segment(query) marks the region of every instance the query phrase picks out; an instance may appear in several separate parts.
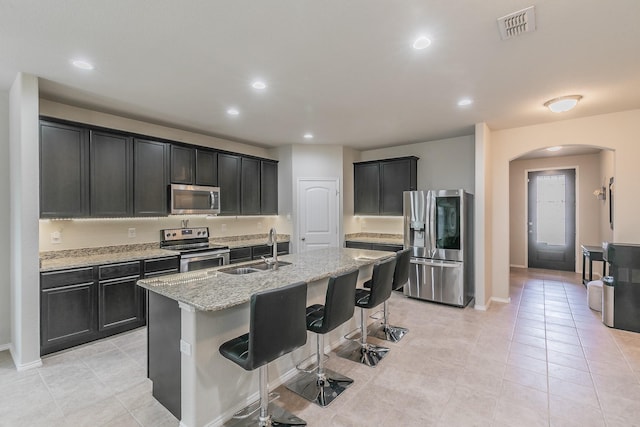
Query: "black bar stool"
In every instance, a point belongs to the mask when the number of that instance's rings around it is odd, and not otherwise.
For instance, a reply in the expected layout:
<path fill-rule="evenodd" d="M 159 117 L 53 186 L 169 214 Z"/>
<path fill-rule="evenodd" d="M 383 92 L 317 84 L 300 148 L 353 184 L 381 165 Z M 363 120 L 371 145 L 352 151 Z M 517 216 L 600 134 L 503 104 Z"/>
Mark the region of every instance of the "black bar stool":
<path fill-rule="evenodd" d="M 355 305 L 361 308 L 360 319 L 360 327 L 361 335 L 358 348 L 354 350 L 347 349 L 339 353 L 339 356 L 373 367 L 377 365 L 382 358 L 386 356 L 389 348 L 374 345 L 367 342 L 367 325 L 365 319 L 365 309 L 373 308 L 384 302 L 391 296 L 393 277 L 396 261 L 395 257 L 391 257 L 374 265 L 370 290 L 366 289 L 356 289 L 355 301 Z"/>
<path fill-rule="evenodd" d="M 277 289 L 264 291 L 252 295 L 250 305 L 250 324 L 248 333 L 223 343 L 219 349 L 221 354 L 244 369 L 249 371 L 259 368 L 260 398 L 260 412 L 251 418 L 252 411 L 239 411 L 248 415 L 241 416 L 236 415 L 228 425 L 241 425 L 264 426 L 278 425 L 283 426 L 295 426 L 306 425 L 306 422 L 276 405 L 269 405 L 268 380 L 268 363 L 290 352 L 306 343 L 307 336 L 305 324 L 305 316 L 307 292 L 307 283 L 300 282 Z"/>
<path fill-rule="evenodd" d="M 411 256 L 409 248 L 396 252 L 396 264 L 393 279 L 392 290 L 397 290 L 401 288 L 407 283 L 409 278 L 410 260 Z M 410 331 L 402 327 L 390 325 L 388 321 L 389 314 L 388 303 L 387 299 L 383 304 L 383 321 L 381 326 L 373 335 L 377 338 L 393 342 L 397 342 Z M 368 288 L 370 285 L 370 281 L 366 281 L 363 286 Z"/>
<path fill-rule="evenodd" d="M 312 372 L 302 372 L 285 385 L 286 387 L 308 400 L 323 407 L 328 405 L 349 386 L 353 383 L 352 379 L 341 375 L 331 370 L 324 368 L 324 335 L 332 331 L 353 317 L 355 305 L 355 293 L 358 274 L 358 270 L 354 269 L 336 276 L 332 276 L 329 280 L 324 305 L 318 304 L 307 307 L 306 324 L 307 330 L 315 333 L 317 337 L 317 368 Z"/>

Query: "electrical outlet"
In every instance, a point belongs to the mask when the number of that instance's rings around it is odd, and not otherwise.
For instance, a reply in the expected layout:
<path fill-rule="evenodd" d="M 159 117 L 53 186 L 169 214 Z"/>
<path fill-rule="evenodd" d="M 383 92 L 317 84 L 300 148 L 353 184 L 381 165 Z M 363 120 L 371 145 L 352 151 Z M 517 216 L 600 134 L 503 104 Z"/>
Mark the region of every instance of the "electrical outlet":
<path fill-rule="evenodd" d="M 263 223 L 259 222 L 257 224 L 257 229 L 260 230 L 262 229 L 262 224 Z"/>
<path fill-rule="evenodd" d="M 128 237 L 131 238 L 135 238 L 136 236 L 136 229 L 134 228 L 128 228 Z"/>
<path fill-rule="evenodd" d="M 221 226 L 221 230 L 222 232 L 226 232 L 227 230 L 227 226 L 226 224 L 222 224 Z"/>
<path fill-rule="evenodd" d="M 54 244 L 60 244 L 61 242 L 61 232 L 59 231 L 55 231 L 51 233 L 51 243 Z"/>

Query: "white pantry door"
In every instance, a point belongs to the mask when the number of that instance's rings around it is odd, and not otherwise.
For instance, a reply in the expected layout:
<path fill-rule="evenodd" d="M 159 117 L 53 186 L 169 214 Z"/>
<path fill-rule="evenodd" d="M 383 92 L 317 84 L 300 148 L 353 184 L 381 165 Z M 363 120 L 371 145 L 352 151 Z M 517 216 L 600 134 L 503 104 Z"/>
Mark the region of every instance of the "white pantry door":
<path fill-rule="evenodd" d="M 339 242 L 338 229 L 338 196 L 338 179 L 299 179 L 298 184 L 298 224 L 299 252 L 320 248 L 331 247 L 337 247 Z"/>

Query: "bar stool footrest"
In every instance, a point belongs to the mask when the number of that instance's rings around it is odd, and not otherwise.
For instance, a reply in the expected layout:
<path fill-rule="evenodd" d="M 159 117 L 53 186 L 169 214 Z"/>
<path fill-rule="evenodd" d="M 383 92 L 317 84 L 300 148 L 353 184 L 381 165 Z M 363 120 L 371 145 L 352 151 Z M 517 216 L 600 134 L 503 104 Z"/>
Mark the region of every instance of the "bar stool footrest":
<path fill-rule="evenodd" d="M 238 411 L 233 415 L 233 419 L 247 419 L 253 415 L 254 413 L 260 409 L 260 400 L 258 399 L 257 401 L 253 402 L 244 408 Z M 269 401 L 270 405 L 275 400 L 279 399 L 280 394 L 276 392 L 269 392 Z"/>
<path fill-rule="evenodd" d="M 344 338 L 349 341 L 354 342 L 359 342 L 360 339 L 362 335 L 361 328 L 359 327 L 357 328 L 356 328 L 344 335 Z"/>
<path fill-rule="evenodd" d="M 239 427 L 250 426 L 254 427 L 259 426 L 273 426 L 271 425 L 280 426 L 307 426 L 306 422 L 277 405 L 270 403 L 268 411 L 270 415 L 267 423 L 261 423 L 259 411 L 255 412 L 252 417 L 238 418 L 233 418 L 224 424 L 224 426 L 233 427 Z"/>
<path fill-rule="evenodd" d="M 307 373 L 311 373 L 316 371 L 318 366 L 317 361 L 317 353 L 313 353 L 308 357 L 301 361 L 296 365 L 296 369 L 303 372 Z M 323 362 L 328 361 L 330 357 L 326 354 L 322 354 Z"/>

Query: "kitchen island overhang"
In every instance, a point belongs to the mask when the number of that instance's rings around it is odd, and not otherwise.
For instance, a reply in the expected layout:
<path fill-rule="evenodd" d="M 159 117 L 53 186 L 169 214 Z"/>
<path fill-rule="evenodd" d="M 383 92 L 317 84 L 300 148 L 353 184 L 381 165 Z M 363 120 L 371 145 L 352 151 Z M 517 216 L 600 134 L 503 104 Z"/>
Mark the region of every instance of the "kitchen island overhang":
<path fill-rule="evenodd" d="M 249 301 L 252 294 L 261 290 L 274 289 L 299 281 L 305 281 L 309 284 L 307 305 L 323 303 L 329 276 L 355 268 L 359 270 L 358 284 L 370 279 L 373 266 L 376 262 L 395 255 L 391 252 L 341 248 L 325 248 L 298 254 L 282 256 L 282 260 L 292 263 L 276 270 L 237 275 L 222 273 L 220 268 L 177 274 L 142 280 L 137 283 L 151 292 L 148 299 L 149 377 L 154 383 L 154 396 L 181 420 L 181 426 L 190 427 L 221 424 L 239 410 L 258 397 L 258 372 L 248 372 L 230 363 L 220 355 L 218 348 L 224 342 L 248 331 Z M 314 348 L 308 341 L 306 345 L 279 359 L 270 366 L 270 385 L 275 386 L 294 376 L 296 372 L 295 364 L 313 354 Z M 343 335 L 357 326 L 354 318 L 327 335 L 326 345 L 333 348 L 343 342 Z M 162 390 L 159 385 L 172 383 L 164 381 L 172 372 L 178 376 L 180 390 Z M 179 408 L 170 409 L 171 398 Z M 166 404 L 166 393 L 172 395 Z"/>

